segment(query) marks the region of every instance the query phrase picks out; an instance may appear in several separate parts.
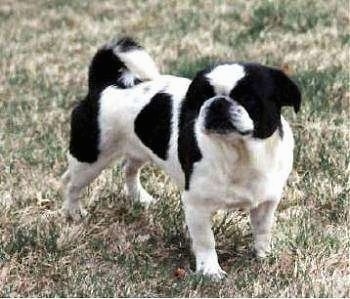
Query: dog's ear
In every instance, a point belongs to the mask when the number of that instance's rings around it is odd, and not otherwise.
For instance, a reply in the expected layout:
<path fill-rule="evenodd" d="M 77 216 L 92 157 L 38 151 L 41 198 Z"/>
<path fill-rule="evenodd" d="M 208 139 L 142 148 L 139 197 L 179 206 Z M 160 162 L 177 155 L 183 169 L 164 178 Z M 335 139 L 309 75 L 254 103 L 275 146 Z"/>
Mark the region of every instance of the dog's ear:
<path fill-rule="evenodd" d="M 290 106 L 294 107 L 295 114 L 299 111 L 301 103 L 301 95 L 300 91 L 298 87 L 282 70 L 276 69 L 271 69 L 272 78 L 273 78 L 275 86 L 274 85 L 275 91 L 274 95 L 276 101 L 282 106 Z"/>

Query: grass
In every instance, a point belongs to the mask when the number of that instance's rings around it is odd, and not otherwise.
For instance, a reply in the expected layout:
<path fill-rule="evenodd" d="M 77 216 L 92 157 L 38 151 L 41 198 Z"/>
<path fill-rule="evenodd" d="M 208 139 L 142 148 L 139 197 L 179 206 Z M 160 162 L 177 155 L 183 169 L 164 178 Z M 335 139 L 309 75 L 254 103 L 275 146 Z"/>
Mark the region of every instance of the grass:
<path fill-rule="evenodd" d="M 283 1 L 140 1 L 69 1 L 65 0 L 39 1 L 2 0 L 0 4 L 0 288 L 0 296 L 70 296 L 74 297 L 147 296 L 162 297 L 166 296 L 279 297 L 334 296 L 349 297 L 349 188 L 349 7 L 346 1 L 287 0 Z M 74 103 L 85 95 L 87 84 L 87 66 L 96 48 L 115 35 L 133 35 L 149 50 L 164 72 L 191 77 L 200 69 L 215 61 L 236 60 L 256 61 L 285 68 L 300 85 L 303 96 L 302 112 L 295 116 L 290 108 L 283 111 L 293 128 L 296 141 L 294 169 L 278 210 L 271 255 L 264 260 L 255 260 L 250 249 L 252 238 L 246 213 L 237 211 L 215 216 L 214 225 L 220 262 L 229 275 L 226 280 L 216 283 L 192 274 L 195 262 L 183 227 L 183 214 L 178 190 L 162 172 L 153 166 L 148 166 L 143 170 L 142 179 L 146 188 L 160 200 L 147 211 L 127 201 L 122 190 L 123 181 L 119 165 L 105 171 L 84 194 L 84 202 L 89 212 L 87 220 L 78 224 L 66 223 L 57 212 L 62 203 L 59 178 L 66 166 L 66 156 L 69 133 L 69 116 Z M 183 269 L 184 277 L 175 274 L 178 268 Z"/>

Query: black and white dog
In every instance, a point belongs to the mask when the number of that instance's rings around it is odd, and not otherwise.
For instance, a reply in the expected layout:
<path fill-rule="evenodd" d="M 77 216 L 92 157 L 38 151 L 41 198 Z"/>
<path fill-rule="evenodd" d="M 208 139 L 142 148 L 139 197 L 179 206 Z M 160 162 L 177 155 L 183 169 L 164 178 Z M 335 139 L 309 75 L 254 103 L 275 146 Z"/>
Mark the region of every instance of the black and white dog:
<path fill-rule="evenodd" d="M 75 107 L 72 114 L 69 166 L 62 179 L 65 184 L 65 201 L 63 209 L 68 217 L 76 218 L 84 213 L 79 203 L 79 192 L 99 175 L 102 170 L 118 158 L 125 158 L 126 193 L 134 199 L 148 204 L 154 200 L 141 186 L 138 176 L 143 164 L 151 160 L 161 167 L 184 191 L 182 197 L 186 220 L 192 241 L 193 250 L 196 258 L 196 271 L 217 278 L 223 277 L 224 272 L 219 266 L 211 224 L 211 215 L 220 208 L 249 208 L 254 238 L 254 247 L 258 256 L 264 256 L 268 249 L 274 211 L 281 197 L 282 191 L 293 165 L 293 136 L 289 125 L 281 115 L 281 106 L 293 106 L 296 113 L 300 108 L 301 97 L 297 86 L 280 70 L 253 63 L 224 63 L 200 71 L 193 80 L 167 75 L 160 75 L 154 62 L 142 47 L 129 38 L 125 38 L 101 48 L 94 56 L 89 69 L 89 89 L 87 97 Z"/>

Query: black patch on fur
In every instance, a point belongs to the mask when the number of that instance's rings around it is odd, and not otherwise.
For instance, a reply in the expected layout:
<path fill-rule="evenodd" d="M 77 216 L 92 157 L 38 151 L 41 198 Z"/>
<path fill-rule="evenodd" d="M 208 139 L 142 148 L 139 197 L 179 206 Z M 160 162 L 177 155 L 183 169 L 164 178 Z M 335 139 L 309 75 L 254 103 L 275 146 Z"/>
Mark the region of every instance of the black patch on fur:
<path fill-rule="evenodd" d="M 216 95 L 213 88 L 204 76 L 208 71 L 208 69 L 198 73 L 190 85 L 185 98 L 181 106 L 180 112 L 179 123 L 178 150 L 178 157 L 185 176 L 185 190 L 189 189 L 191 175 L 193 171 L 193 164 L 201 160 L 202 156 L 195 137 L 194 128 L 195 121 L 199 114 L 202 104 L 208 99 Z"/>
<path fill-rule="evenodd" d="M 70 147 L 69 147 L 71 155 L 81 162 L 93 163 L 97 160 L 99 153 L 98 145 L 100 132 L 98 124 L 98 117 L 99 103 L 97 99 L 93 99 L 88 96 L 84 100 L 79 103 L 73 110 L 71 117 L 71 126 Z"/>
<path fill-rule="evenodd" d="M 246 74 L 237 84 L 230 93 L 230 97 L 244 107 L 247 111 L 254 124 L 254 128 L 253 137 L 262 139 L 267 138 L 272 135 L 281 124 L 281 117 L 280 119 L 281 108 L 273 99 L 273 95 L 275 87 L 267 68 L 257 64 L 243 64 Z"/>
<path fill-rule="evenodd" d="M 93 96 L 97 96 L 107 87 L 113 85 L 123 89 L 131 87 L 125 84 L 122 79 L 124 73 L 129 71 L 125 65 L 114 52 L 113 49 L 118 48 L 118 52 L 127 52 L 136 49 L 141 49 L 143 48 L 130 38 L 126 37 L 121 39 L 118 41 L 107 45 L 98 50 L 94 56 L 90 65 L 89 72 L 89 94 Z M 135 85 L 141 82 L 138 78 L 134 78 L 132 85 Z"/>
<path fill-rule="evenodd" d="M 116 45 L 119 46 L 119 51 L 122 52 L 127 52 L 133 50 L 139 50 L 143 48 L 131 38 L 129 37 L 125 37 L 120 39 L 119 39 Z"/>
<path fill-rule="evenodd" d="M 294 82 L 282 71 L 278 69 L 270 68 L 270 72 L 274 82 L 275 86 L 275 94 L 274 92 L 275 101 L 282 106 L 292 106 L 296 114 L 300 110 L 301 102 L 301 94 L 299 89 L 295 82 Z"/>
<path fill-rule="evenodd" d="M 220 134 L 226 134 L 237 130 L 233 124 L 231 120 L 230 109 L 232 105 L 227 99 L 222 97 L 218 97 L 213 101 L 207 109 L 205 116 L 205 128 L 210 131 Z"/>
<path fill-rule="evenodd" d="M 244 67 L 246 74 L 237 84 L 230 93 L 230 97 L 241 104 L 247 111 L 249 115 L 254 122 L 254 130 L 253 137 L 262 139 L 270 137 L 278 128 L 280 136 L 283 137 L 283 133 L 281 121 L 281 107 L 287 105 L 294 106 L 296 112 L 299 108 L 300 104 L 300 93 L 296 85 L 284 74 L 279 70 L 253 63 L 241 63 Z"/>
<path fill-rule="evenodd" d="M 301 99 L 299 90 L 292 80 L 288 78 L 285 74 L 278 70 L 255 63 L 242 63 L 246 74 L 237 84 L 230 93 L 230 97 L 242 105 L 247 111 L 250 117 L 254 122 L 254 130 L 253 137 L 262 139 L 270 137 L 277 129 L 282 139 L 283 133 L 281 121 L 281 106 L 293 106 L 296 112 L 299 108 Z"/>
<path fill-rule="evenodd" d="M 171 132 L 172 104 L 171 94 L 163 93 L 157 93 L 145 107 L 141 111 L 136 118 L 134 124 L 134 131 L 144 145 L 151 149 L 157 156 L 166 161 L 168 155 L 168 151 Z"/>
<path fill-rule="evenodd" d="M 94 97 L 98 97 L 101 92 L 107 87 L 113 85 L 123 89 L 130 87 L 125 85 L 121 79 L 124 73 L 124 72 L 128 71 L 124 63 L 114 54 L 113 49 L 109 48 L 103 48 L 98 50 L 91 62 L 89 70 L 89 94 Z M 133 82 L 136 84 L 139 82 Z"/>

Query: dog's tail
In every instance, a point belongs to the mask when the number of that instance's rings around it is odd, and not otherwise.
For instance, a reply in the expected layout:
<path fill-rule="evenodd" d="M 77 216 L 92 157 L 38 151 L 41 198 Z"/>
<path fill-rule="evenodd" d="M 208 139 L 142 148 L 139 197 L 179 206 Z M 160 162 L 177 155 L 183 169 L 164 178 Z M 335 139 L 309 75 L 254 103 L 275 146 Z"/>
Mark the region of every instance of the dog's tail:
<path fill-rule="evenodd" d="M 106 87 L 113 85 L 123 89 L 131 87 L 143 81 L 152 80 L 159 76 L 159 72 L 155 63 L 148 53 L 138 44 L 129 37 L 126 37 L 106 45 L 99 49 L 93 58 L 89 70 L 89 95 L 94 97 L 99 95 Z"/>

